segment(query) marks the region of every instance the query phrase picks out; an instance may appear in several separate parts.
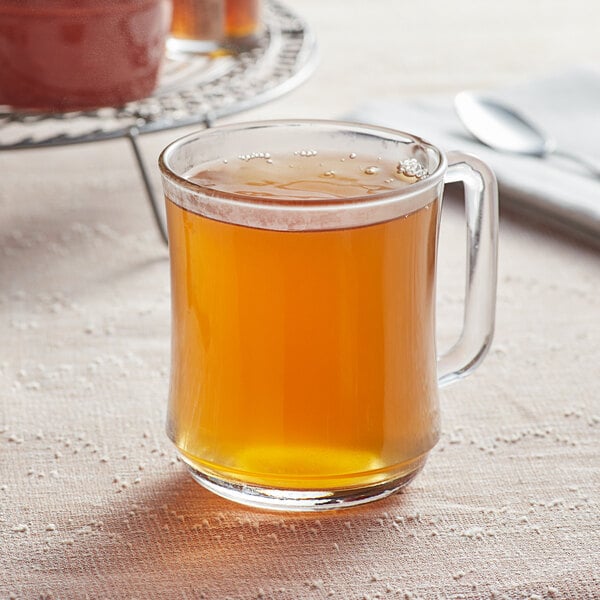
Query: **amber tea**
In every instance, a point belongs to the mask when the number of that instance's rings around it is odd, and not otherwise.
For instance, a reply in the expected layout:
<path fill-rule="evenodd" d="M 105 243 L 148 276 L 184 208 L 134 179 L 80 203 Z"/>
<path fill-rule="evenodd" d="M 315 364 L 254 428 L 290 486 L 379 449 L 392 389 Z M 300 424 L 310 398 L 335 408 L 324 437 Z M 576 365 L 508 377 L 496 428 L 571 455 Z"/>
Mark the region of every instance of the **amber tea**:
<path fill-rule="evenodd" d="M 230 224 L 201 216 L 169 199 L 167 203 L 173 286 L 173 376 L 170 399 L 169 432 L 191 466 L 215 474 L 223 472 L 243 482 L 298 490 L 373 484 L 411 472 L 437 440 L 438 425 L 434 355 L 434 265 L 438 208 L 436 201 L 406 216 L 368 226 L 327 231 L 281 232 Z M 410 181 L 397 173 L 397 164 L 372 157 L 302 152 L 285 156 L 239 158 L 203 169 L 189 177 L 202 185 L 261 202 L 274 198 L 307 203 L 318 199 L 344 200 L 408 186 Z"/>
<path fill-rule="evenodd" d="M 260 16 L 261 0 L 225 0 L 225 28 L 226 36 L 231 39 L 249 38 L 256 35 L 260 26 Z"/>

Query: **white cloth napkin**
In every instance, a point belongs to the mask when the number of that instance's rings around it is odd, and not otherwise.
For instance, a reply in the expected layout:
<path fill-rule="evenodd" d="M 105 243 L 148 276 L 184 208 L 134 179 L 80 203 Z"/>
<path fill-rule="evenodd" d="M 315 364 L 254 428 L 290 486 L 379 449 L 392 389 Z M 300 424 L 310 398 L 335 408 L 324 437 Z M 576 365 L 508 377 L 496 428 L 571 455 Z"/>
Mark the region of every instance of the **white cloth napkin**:
<path fill-rule="evenodd" d="M 501 201 L 541 219 L 551 220 L 600 244 L 600 179 L 575 162 L 556 156 L 541 159 L 497 152 L 474 140 L 460 122 L 453 109 L 453 98 L 447 95 L 408 100 L 377 100 L 358 108 L 349 118 L 353 120 L 386 126 L 417 134 L 445 150 L 456 149 L 471 152 L 486 160 L 497 174 L 501 195 Z M 579 153 L 600 164 L 600 72 L 591 68 L 578 68 L 567 72 L 506 89 L 490 91 L 489 96 L 507 102 L 556 140 L 559 148 Z"/>

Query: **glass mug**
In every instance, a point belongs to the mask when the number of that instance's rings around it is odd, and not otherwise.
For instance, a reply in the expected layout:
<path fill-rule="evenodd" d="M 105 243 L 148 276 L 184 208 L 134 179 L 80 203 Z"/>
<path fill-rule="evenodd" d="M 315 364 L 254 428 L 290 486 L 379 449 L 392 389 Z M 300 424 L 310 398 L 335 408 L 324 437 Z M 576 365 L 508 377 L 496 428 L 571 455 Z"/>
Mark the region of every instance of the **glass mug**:
<path fill-rule="evenodd" d="M 280 510 L 320 510 L 357 505 L 384 497 L 405 486 L 420 470 L 439 437 L 438 387 L 464 377 L 480 363 L 492 340 L 495 309 L 498 211 L 496 178 L 478 158 L 454 151 L 445 155 L 430 143 L 407 133 L 371 126 L 329 121 L 268 121 L 217 127 L 181 138 L 165 148 L 159 160 L 166 199 L 171 265 L 172 307 L 172 359 L 167 431 L 197 482 L 217 494 L 248 505 Z M 435 337 L 435 277 L 439 214 L 444 182 L 464 183 L 468 240 L 466 304 L 462 334 L 450 351 L 437 359 Z"/>

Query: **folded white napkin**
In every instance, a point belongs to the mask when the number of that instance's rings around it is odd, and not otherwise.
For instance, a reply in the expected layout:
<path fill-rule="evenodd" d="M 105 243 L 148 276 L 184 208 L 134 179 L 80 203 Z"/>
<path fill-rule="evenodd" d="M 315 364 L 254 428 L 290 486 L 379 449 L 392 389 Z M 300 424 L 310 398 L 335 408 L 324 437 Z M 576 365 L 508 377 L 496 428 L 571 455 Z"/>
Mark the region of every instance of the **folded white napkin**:
<path fill-rule="evenodd" d="M 438 96 L 411 100 L 381 100 L 371 102 L 355 110 L 349 118 L 358 121 L 381 125 L 417 134 L 445 150 L 457 149 L 474 153 L 486 161 L 495 171 L 499 181 L 501 202 L 509 204 L 535 217 L 553 221 L 600 244 L 600 179 L 578 164 L 558 156 L 543 158 L 527 157 L 497 152 L 474 140 L 461 124 L 453 109 L 453 97 Z M 488 96 L 507 102 L 557 141 L 558 147 L 564 150 L 582 154 L 600 165 L 600 72 L 590 68 L 581 68 L 507 89 L 490 91 Z"/>

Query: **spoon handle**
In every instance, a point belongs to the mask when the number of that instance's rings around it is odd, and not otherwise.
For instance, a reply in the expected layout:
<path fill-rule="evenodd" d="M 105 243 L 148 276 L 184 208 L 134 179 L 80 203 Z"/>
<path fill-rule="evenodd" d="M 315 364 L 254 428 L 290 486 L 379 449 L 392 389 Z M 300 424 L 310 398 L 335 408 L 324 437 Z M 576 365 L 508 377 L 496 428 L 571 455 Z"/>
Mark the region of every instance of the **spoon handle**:
<path fill-rule="evenodd" d="M 560 148 L 554 148 L 553 154 L 573 161 L 589 170 L 595 177 L 600 178 L 600 164 L 591 159 L 579 154 L 571 153 L 570 151 L 566 151 Z"/>

